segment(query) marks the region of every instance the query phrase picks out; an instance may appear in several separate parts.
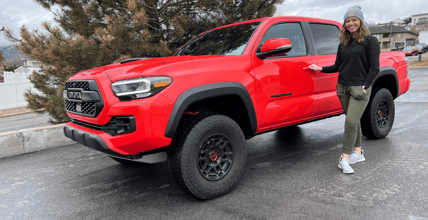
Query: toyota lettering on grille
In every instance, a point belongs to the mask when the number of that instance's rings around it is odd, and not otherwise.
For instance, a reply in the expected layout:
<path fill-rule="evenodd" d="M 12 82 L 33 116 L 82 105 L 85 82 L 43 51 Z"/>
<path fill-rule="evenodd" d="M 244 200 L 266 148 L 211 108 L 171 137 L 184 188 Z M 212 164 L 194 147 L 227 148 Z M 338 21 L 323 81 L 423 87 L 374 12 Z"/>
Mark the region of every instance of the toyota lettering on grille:
<path fill-rule="evenodd" d="M 67 94 L 68 98 L 71 99 L 75 99 L 80 100 L 82 99 L 82 95 L 80 91 L 68 91 Z"/>

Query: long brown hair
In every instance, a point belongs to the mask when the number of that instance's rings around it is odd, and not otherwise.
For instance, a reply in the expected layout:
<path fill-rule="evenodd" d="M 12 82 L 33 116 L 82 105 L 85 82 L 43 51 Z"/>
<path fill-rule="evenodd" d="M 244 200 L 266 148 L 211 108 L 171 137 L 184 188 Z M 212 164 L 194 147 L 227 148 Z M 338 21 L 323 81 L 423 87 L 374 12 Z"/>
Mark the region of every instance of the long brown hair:
<path fill-rule="evenodd" d="M 361 43 L 367 39 L 367 38 L 370 34 L 370 32 L 365 24 L 360 19 L 360 26 L 358 32 L 358 36 L 357 34 L 356 41 L 359 43 Z M 342 26 L 339 37 L 341 43 L 343 43 L 346 47 L 348 44 L 352 37 L 352 33 L 347 30 L 345 26 L 345 20 Z"/>

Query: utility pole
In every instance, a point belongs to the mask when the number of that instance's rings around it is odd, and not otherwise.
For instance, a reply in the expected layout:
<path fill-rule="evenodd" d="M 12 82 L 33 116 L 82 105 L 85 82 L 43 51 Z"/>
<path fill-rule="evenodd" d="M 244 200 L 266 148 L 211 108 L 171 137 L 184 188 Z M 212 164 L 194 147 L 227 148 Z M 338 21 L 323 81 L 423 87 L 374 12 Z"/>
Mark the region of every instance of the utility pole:
<path fill-rule="evenodd" d="M 390 23 L 390 36 L 389 34 L 390 42 L 390 51 L 392 47 L 392 20 Z"/>

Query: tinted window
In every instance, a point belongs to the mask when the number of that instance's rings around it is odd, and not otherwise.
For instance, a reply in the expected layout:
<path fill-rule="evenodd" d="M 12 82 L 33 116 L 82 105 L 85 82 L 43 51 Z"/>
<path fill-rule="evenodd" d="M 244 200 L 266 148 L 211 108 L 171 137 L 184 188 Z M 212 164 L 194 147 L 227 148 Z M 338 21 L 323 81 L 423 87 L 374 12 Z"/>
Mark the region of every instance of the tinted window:
<path fill-rule="evenodd" d="M 321 24 L 317 24 L 313 23 L 314 24 L 310 24 L 311 31 L 314 37 L 315 45 L 315 49 L 319 55 L 332 54 L 333 54 L 337 53 L 337 49 L 340 42 L 339 39 L 339 34 L 340 32 L 338 27 L 334 25 Z"/>
<path fill-rule="evenodd" d="M 301 56 L 306 55 L 306 46 L 302 30 L 300 24 L 296 23 L 280 23 L 282 24 L 277 24 L 269 28 L 269 29 L 264 35 L 259 45 L 263 45 L 264 42 L 269 39 L 276 38 L 288 38 L 291 42 L 292 46 L 292 50 L 285 54 L 284 56 Z"/>
<path fill-rule="evenodd" d="M 249 23 L 227 27 L 208 32 L 202 35 L 198 36 L 185 45 L 181 50 L 176 53 L 176 56 L 191 55 L 195 56 L 200 55 L 241 55 L 245 49 L 253 33 L 257 28 L 260 22 L 252 22 L 254 23 Z"/>

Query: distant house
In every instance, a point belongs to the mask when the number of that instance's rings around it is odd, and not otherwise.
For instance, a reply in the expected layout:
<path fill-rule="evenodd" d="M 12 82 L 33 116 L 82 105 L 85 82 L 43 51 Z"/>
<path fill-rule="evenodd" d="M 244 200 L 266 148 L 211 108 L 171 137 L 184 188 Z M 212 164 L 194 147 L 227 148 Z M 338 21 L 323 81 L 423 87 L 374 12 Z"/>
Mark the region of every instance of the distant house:
<path fill-rule="evenodd" d="M 428 13 L 423 13 L 425 14 L 419 14 L 413 15 L 411 16 L 412 20 L 411 24 L 414 25 L 428 24 Z"/>
<path fill-rule="evenodd" d="M 428 31 L 423 31 L 419 32 L 419 43 L 423 43 L 428 44 Z"/>
<path fill-rule="evenodd" d="M 374 36 L 379 40 L 380 48 L 385 51 L 399 49 L 408 46 L 412 46 L 418 43 L 418 34 L 410 31 L 404 28 L 393 25 L 388 24 L 386 25 L 380 25 L 369 27 L 370 33 Z"/>
<path fill-rule="evenodd" d="M 17 73 L 23 73 L 30 74 L 35 70 L 40 70 L 41 62 L 37 61 L 30 57 L 23 54 L 19 54 L 18 52 L 18 55 L 23 62 L 23 65 L 17 68 L 14 72 Z"/>

